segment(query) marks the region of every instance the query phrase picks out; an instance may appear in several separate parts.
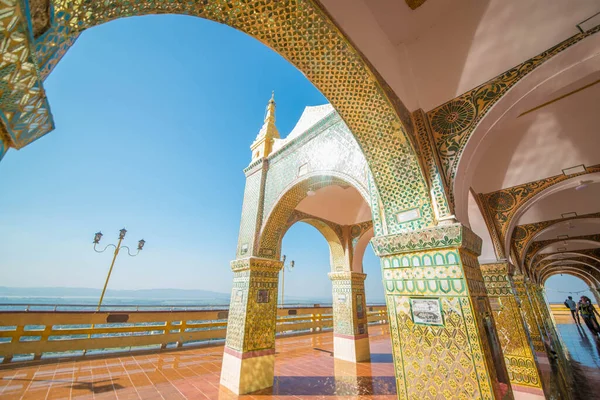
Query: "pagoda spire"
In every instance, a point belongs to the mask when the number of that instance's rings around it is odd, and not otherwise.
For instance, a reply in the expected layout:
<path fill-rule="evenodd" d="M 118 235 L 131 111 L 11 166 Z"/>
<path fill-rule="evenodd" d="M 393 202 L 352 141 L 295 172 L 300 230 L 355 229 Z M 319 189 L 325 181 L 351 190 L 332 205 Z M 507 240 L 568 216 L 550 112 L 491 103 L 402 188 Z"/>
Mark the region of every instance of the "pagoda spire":
<path fill-rule="evenodd" d="M 279 139 L 280 136 L 275 124 L 276 119 L 275 114 L 276 104 L 274 98 L 274 90 L 270 99 L 267 105 L 265 113 L 264 122 L 256 138 L 250 147 L 252 152 L 252 162 L 260 158 L 267 157 L 271 153 L 275 139 Z"/>

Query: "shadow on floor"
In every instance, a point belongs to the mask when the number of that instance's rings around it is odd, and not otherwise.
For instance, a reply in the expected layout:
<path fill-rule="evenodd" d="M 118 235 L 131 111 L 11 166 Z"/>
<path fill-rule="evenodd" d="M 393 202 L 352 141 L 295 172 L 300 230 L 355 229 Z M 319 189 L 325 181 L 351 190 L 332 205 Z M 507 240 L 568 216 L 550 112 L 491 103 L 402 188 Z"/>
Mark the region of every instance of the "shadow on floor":
<path fill-rule="evenodd" d="M 343 377 L 321 376 L 308 377 L 298 376 L 276 376 L 273 387 L 253 393 L 253 395 L 305 396 L 353 396 L 376 395 L 392 395 L 396 394 L 396 384 L 395 377 L 391 376 L 353 376 Z"/>
<path fill-rule="evenodd" d="M 393 358 L 392 354 L 386 353 L 372 353 L 370 357 L 370 363 L 393 363 Z"/>

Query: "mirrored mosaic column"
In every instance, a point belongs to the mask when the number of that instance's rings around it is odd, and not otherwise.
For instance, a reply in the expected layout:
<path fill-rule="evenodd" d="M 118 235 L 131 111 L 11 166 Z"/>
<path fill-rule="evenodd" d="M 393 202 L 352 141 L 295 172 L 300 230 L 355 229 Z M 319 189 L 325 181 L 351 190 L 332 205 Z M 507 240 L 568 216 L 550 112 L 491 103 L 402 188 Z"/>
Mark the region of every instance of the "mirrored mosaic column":
<path fill-rule="evenodd" d="M 520 310 L 511 280 L 510 265 L 506 262 L 487 264 L 480 265 L 488 295 L 508 373 L 512 388 L 515 392 L 527 393 L 531 399 L 541 399 L 545 398 L 540 377 L 532 347 Z"/>
<path fill-rule="evenodd" d="M 459 224 L 450 224 L 424 230 L 377 237 L 372 240 L 375 253 L 382 258 L 383 279 L 389 316 L 398 393 L 399 399 L 433 398 L 504 399 L 512 397 L 509 381 L 477 257 L 481 249 L 481 239 L 467 228 Z"/>
<path fill-rule="evenodd" d="M 543 342 L 541 329 L 536 320 L 532 304 L 526 289 L 525 276 L 521 274 L 515 274 L 512 278 L 516 294 L 520 300 L 521 308 L 521 313 L 525 322 L 525 326 L 530 337 L 535 352 L 538 357 L 543 356 L 547 357 L 545 348 Z"/>
<path fill-rule="evenodd" d="M 545 343 L 550 341 L 550 336 L 549 327 L 547 319 L 547 313 L 544 313 L 544 309 L 547 308 L 545 303 L 541 303 L 539 293 L 541 289 L 535 284 L 528 280 L 526 283 L 528 294 L 533 307 L 534 314 L 539 327 L 542 333 L 542 339 Z"/>
<path fill-rule="evenodd" d="M 368 318 L 366 306 L 364 283 L 367 274 L 348 271 L 328 273 L 332 283 L 334 327 L 334 357 L 341 360 L 356 362 L 365 361 L 370 358 L 368 331 Z"/>
<path fill-rule="evenodd" d="M 223 359 L 220 384 L 237 394 L 243 394 L 273 386 L 278 283 L 278 276 L 283 263 L 274 260 L 251 257 L 245 259 L 235 260 L 230 264 L 234 273 L 234 278 L 227 329 L 226 341 Z"/>

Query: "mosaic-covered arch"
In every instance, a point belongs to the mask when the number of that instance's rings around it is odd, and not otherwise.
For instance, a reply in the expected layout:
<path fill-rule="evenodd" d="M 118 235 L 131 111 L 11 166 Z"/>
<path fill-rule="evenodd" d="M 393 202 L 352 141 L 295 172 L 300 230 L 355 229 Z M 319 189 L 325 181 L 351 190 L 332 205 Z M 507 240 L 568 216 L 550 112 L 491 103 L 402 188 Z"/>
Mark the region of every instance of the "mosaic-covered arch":
<path fill-rule="evenodd" d="M 535 203 L 557 192 L 573 186 L 580 176 L 588 174 L 600 174 L 600 164 L 592 166 L 586 167 L 584 172 L 567 175 L 562 174 L 543 179 L 480 195 L 480 200 L 488 211 L 491 224 L 488 228 L 497 234 L 498 243 L 494 242 L 495 249 L 503 259 L 511 255 L 511 241 L 517 222 L 524 213 Z M 528 264 L 522 258 L 521 263 Z M 518 239 L 522 232 L 517 232 Z M 511 260 L 514 264 L 518 264 L 515 260 Z"/>
<path fill-rule="evenodd" d="M 294 210 L 292 214 L 288 220 L 287 225 L 283 231 L 279 240 L 279 244 L 277 248 L 281 249 L 281 245 L 283 238 L 288 230 L 295 224 L 299 222 L 307 223 L 317 229 L 323 236 L 328 243 L 330 251 L 330 259 L 331 273 L 343 267 L 345 254 L 341 230 L 341 226 L 322 219 L 316 218 L 314 216 Z"/>
<path fill-rule="evenodd" d="M 517 261 L 520 263 L 523 259 L 530 245 L 536 238 L 547 230 L 558 224 L 574 220 L 591 219 L 600 219 L 600 213 L 589 213 L 591 214 L 578 215 L 567 218 L 562 218 L 526 224 L 516 226 L 512 233 L 511 246 L 515 250 L 517 257 Z"/>
<path fill-rule="evenodd" d="M 544 265 L 537 271 L 536 270 L 538 279 L 542 277 L 549 271 L 553 269 L 562 267 L 579 269 L 588 273 L 600 282 L 600 269 L 596 266 L 585 261 L 576 260 L 570 259 L 565 260 L 555 260 Z"/>
<path fill-rule="evenodd" d="M 594 288 L 598 287 L 598 281 L 593 277 L 584 271 L 580 271 L 572 268 L 565 268 L 563 269 L 557 268 L 549 271 L 541 277 L 540 281 L 539 281 L 542 286 L 544 286 L 548 279 L 552 276 L 560 274 L 565 274 L 574 276 L 579 278 L 583 280 L 590 288 Z"/>
<path fill-rule="evenodd" d="M 79 1 L 53 0 L 50 27 L 36 39 L 26 33 L 30 31 L 28 10 L 22 0 L 9 0 L 3 4 L 7 11 L 0 18 L 8 34 L 10 45 L 5 50 L 15 53 L 14 61 L 3 67 L 1 72 L 11 70 L 10 79 L 3 81 L 5 96 L 0 104 L 0 109 L 9 119 L 4 118 L 6 131 L 3 136 L 3 155 L 6 147 L 20 148 L 35 140 L 53 129 L 52 117 L 43 90 L 42 79 L 47 76 L 83 30 L 118 18 L 152 14 L 181 14 L 201 17 L 231 26 L 259 40 L 290 61 L 328 98 L 355 136 L 369 164 L 383 205 L 386 230 L 385 234 L 433 226 L 434 220 L 428 190 L 415 152 L 412 121 L 409 112 L 374 69 L 353 46 L 316 0 L 257 1 L 235 0 L 186 1 L 182 0 L 85 0 Z M 37 102 L 19 113 L 6 113 L 18 103 L 34 97 Z M 418 218 L 403 222 L 397 216 L 402 212 L 418 213 Z M 29 47 L 36 49 L 32 55 L 23 44 L 23 38 L 30 39 Z"/>
<path fill-rule="evenodd" d="M 315 175 L 294 181 L 283 193 L 278 199 L 272 209 L 267 211 L 267 216 L 263 225 L 260 230 L 258 254 L 261 257 L 268 258 L 279 259 L 281 254 L 281 242 L 285 233 L 294 222 L 299 214 L 295 209 L 302 200 L 307 197 L 309 190 L 316 191 L 324 187 L 333 185 L 354 187 L 363 197 L 368 203 L 368 196 L 360 186 L 352 184 L 353 180 L 351 177 L 344 177 L 340 172 L 333 175 Z"/>
<path fill-rule="evenodd" d="M 532 270 L 535 271 L 541 267 L 543 263 L 548 263 L 554 261 L 566 259 L 584 260 L 600 266 L 600 247 L 595 249 L 589 249 L 569 251 L 565 252 L 545 253 L 540 258 L 535 260 L 532 264 Z M 560 256 L 558 258 L 555 256 Z"/>
<path fill-rule="evenodd" d="M 544 254 L 540 252 L 547 247 L 555 243 L 562 242 L 580 241 L 589 242 L 594 245 L 600 243 L 600 234 L 593 235 L 586 235 L 571 237 L 564 239 L 551 239 L 540 241 L 535 241 L 530 244 L 524 258 L 524 264 L 527 268 L 528 271 L 531 271 L 531 267 L 535 262 L 537 257 Z"/>

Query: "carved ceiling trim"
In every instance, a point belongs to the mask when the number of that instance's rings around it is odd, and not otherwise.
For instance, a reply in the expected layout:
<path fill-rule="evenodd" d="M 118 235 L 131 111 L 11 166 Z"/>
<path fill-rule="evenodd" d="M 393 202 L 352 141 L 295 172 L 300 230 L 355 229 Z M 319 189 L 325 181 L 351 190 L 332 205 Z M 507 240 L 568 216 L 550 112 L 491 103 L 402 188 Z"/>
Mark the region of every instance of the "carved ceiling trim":
<path fill-rule="evenodd" d="M 587 270 L 571 266 L 557 266 L 557 267 L 550 269 L 543 274 L 538 281 L 543 286 L 547 280 L 552 276 L 560 274 L 574 275 L 579 278 L 583 280 L 589 287 L 595 289 L 600 286 L 600 279 L 588 271 Z"/>
<path fill-rule="evenodd" d="M 588 249 L 576 250 L 560 252 L 546 253 L 540 254 L 541 258 L 532 263 L 532 270 L 536 270 L 537 266 L 544 260 L 557 260 L 568 259 L 572 257 L 585 257 L 596 262 L 600 263 L 600 248 L 592 248 Z"/>
<path fill-rule="evenodd" d="M 600 164 L 592 166 L 585 167 L 585 172 L 568 175 L 562 174 L 547 178 L 519 185 L 489 193 L 481 194 L 482 207 L 486 209 L 493 222 L 493 227 L 497 232 L 501 244 L 506 243 L 509 233 L 512 237 L 512 232 L 508 232 L 510 226 L 514 218 L 525 204 L 547 189 L 563 181 L 582 175 L 600 172 Z M 506 252 L 503 250 L 502 255 Z"/>
<path fill-rule="evenodd" d="M 530 245 L 525 255 L 524 263 L 528 270 L 530 268 L 533 260 L 539 255 L 539 251 L 546 247 L 555 243 L 561 242 L 576 241 L 587 241 L 600 242 L 600 234 L 596 234 L 592 235 L 585 235 L 567 238 L 568 239 L 551 239 L 540 241 L 533 241 Z"/>
<path fill-rule="evenodd" d="M 579 219 L 600 218 L 600 212 L 596 213 L 593 213 L 566 218 L 562 218 L 521 225 L 516 226 L 512 233 L 511 243 L 511 247 L 514 247 L 517 255 L 517 261 L 520 263 L 525 253 L 530 242 L 534 240 L 537 235 L 546 229 L 560 223 Z"/>
<path fill-rule="evenodd" d="M 549 260 L 547 259 L 540 263 L 536 264 L 536 268 L 533 272 L 533 276 L 539 278 L 543 273 L 546 268 L 550 266 L 573 265 L 586 265 L 594 269 L 598 273 L 600 274 L 600 263 L 588 258 L 582 257 L 572 257 L 574 258 L 563 259 L 559 259 Z"/>

